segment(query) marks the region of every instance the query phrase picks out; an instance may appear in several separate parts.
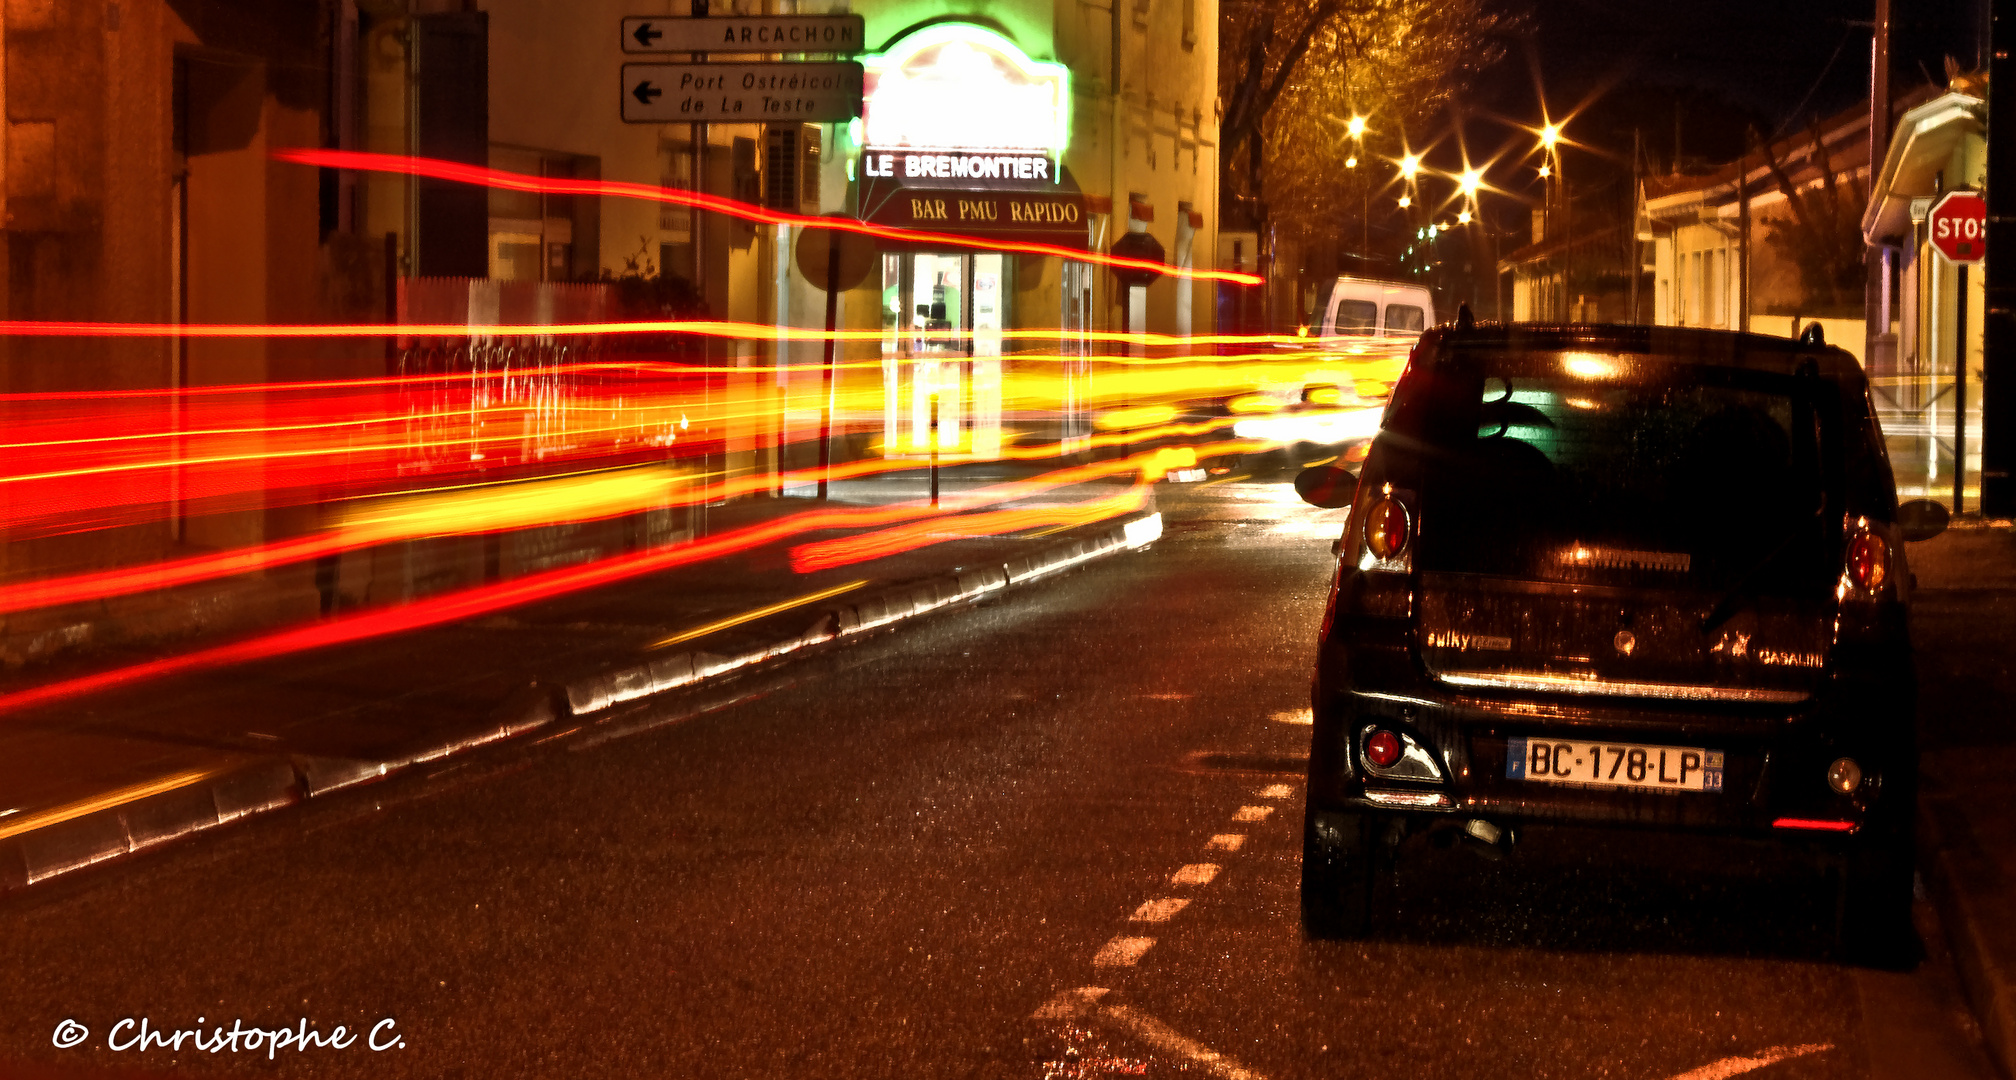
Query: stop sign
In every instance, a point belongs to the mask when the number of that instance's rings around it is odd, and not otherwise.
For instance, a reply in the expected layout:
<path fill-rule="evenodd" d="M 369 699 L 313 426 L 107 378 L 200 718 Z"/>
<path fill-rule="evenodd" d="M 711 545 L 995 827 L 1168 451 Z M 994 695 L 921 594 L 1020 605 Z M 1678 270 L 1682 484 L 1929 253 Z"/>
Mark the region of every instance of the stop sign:
<path fill-rule="evenodd" d="M 1979 262 L 1986 254 L 1986 203 L 1976 192 L 1954 191 L 1943 196 L 1932 209 L 1927 219 L 1930 241 L 1947 260 L 1960 263 Z"/>

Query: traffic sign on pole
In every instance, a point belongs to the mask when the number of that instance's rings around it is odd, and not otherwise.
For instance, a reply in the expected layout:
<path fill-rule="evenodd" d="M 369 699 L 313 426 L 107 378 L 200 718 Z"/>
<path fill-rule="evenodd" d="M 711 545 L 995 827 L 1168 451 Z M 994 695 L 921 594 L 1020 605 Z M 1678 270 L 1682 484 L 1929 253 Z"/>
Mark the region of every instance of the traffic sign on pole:
<path fill-rule="evenodd" d="M 1986 212 L 1985 200 L 1976 192 L 1956 190 L 1945 195 L 1933 206 L 1926 220 L 1930 242 L 1948 261 L 1964 264 L 1978 262 L 1985 258 L 1987 243 Z"/>
<path fill-rule="evenodd" d="M 648 123 L 725 121 L 751 123 L 777 121 L 842 122 L 861 116 L 864 72 L 858 61 L 827 62 L 663 63 L 622 65 L 621 117 L 626 122 Z"/>
<path fill-rule="evenodd" d="M 864 51 L 864 16 L 857 14 L 826 15 L 726 16 L 685 17 L 663 16 L 632 16 L 622 19 L 621 46 L 625 53 L 683 52 L 856 54 Z"/>

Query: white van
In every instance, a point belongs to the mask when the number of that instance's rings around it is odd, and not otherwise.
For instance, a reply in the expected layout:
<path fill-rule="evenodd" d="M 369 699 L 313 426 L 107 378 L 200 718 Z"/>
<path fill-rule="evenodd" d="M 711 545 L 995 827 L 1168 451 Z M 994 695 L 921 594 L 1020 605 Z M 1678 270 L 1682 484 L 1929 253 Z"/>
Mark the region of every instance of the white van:
<path fill-rule="evenodd" d="M 1425 287 L 1408 283 L 1340 276 L 1336 278 L 1326 298 L 1320 298 L 1310 317 L 1311 332 L 1320 336 L 1415 337 L 1436 322 L 1431 295 Z"/>

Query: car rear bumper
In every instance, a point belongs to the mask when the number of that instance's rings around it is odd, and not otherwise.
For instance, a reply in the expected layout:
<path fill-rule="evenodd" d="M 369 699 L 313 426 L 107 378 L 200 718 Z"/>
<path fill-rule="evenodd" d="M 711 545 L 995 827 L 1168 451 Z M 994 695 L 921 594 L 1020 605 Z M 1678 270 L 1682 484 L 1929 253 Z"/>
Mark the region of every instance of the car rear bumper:
<path fill-rule="evenodd" d="M 1483 818 L 1507 826 L 1536 823 L 1653 828 L 1834 843 L 1875 834 L 1908 834 L 1915 795 L 1915 757 L 1910 710 L 1893 699 L 1850 708 L 1827 694 L 1796 707 L 1648 706 L 1640 701 L 1565 700 L 1545 695 L 1457 694 L 1424 679 L 1400 693 L 1359 690 L 1316 694 L 1309 795 L 1311 808 L 1368 810 L 1388 814 Z M 1719 791 L 1650 790 L 1534 780 L 1508 768 L 1508 750 L 1519 738 L 1592 741 L 1711 750 L 1723 755 Z M 1368 731 L 1391 730 L 1425 751 L 1440 774 L 1431 779 L 1380 776 L 1361 751 Z M 1854 759 L 1865 778 L 1853 793 L 1838 793 L 1827 784 L 1828 766 L 1841 757 Z"/>

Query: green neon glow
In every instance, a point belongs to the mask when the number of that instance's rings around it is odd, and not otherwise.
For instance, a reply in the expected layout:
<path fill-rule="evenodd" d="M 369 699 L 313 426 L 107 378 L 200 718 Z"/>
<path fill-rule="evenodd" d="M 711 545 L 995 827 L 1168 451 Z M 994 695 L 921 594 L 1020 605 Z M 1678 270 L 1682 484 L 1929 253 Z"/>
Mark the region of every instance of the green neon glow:
<path fill-rule="evenodd" d="M 879 77 L 882 73 L 899 70 L 919 53 L 935 46 L 957 43 L 999 56 L 1030 81 L 1047 81 L 1052 87 L 1051 101 L 1052 127 L 1051 146 L 1044 148 L 1060 159 L 1069 144 L 1072 106 L 1069 67 L 1057 62 L 1034 60 L 1003 35 L 986 27 L 960 22 L 947 22 L 930 25 L 899 40 L 886 53 L 862 55 L 863 68 Z"/>

